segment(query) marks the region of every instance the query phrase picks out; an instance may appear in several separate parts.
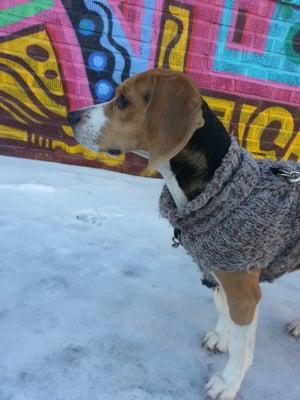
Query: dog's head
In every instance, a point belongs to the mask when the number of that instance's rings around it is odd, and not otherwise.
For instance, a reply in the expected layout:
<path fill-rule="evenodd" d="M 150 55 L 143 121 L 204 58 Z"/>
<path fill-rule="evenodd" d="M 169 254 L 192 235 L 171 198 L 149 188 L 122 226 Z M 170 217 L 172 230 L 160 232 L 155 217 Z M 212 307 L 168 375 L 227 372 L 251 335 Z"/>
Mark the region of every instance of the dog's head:
<path fill-rule="evenodd" d="M 83 145 L 94 151 L 107 151 L 113 153 L 141 150 L 146 151 L 149 155 L 149 166 L 153 169 L 163 162 L 170 159 L 178 153 L 188 142 L 197 128 L 201 127 L 204 123 L 201 110 L 201 96 L 195 84 L 184 74 L 167 70 L 155 69 L 137 75 L 126 80 L 116 89 L 115 97 L 110 102 L 71 112 L 69 116 L 69 121 L 73 129 L 76 140 Z"/>

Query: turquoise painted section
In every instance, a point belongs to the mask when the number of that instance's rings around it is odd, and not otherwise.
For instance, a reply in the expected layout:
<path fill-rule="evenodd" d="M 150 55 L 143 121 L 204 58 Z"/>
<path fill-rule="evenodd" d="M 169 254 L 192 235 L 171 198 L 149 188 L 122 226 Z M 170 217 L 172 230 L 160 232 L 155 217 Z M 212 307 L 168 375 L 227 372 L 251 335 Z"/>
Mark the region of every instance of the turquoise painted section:
<path fill-rule="evenodd" d="M 300 10 L 279 3 L 275 4 L 274 11 L 272 16 L 269 21 L 269 30 L 265 42 L 264 51 L 261 53 L 254 48 L 248 48 L 234 49 L 229 47 L 229 27 L 233 18 L 234 0 L 225 0 L 224 4 L 222 20 L 220 26 L 218 38 L 215 51 L 213 67 L 214 71 L 219 72 L 223 72 L 261 80 L 271 81 L 294 86 L 300 86 L 300 54 L 295 52 L 291 55 L 291 51 L 287 54 L 287 42 L 292 42 L 293 38 L 288 36 L 292 28 L 298 25 L 300 30 Z M 288 11 L 285 17 L 283 7 L 288 7 Z"/>

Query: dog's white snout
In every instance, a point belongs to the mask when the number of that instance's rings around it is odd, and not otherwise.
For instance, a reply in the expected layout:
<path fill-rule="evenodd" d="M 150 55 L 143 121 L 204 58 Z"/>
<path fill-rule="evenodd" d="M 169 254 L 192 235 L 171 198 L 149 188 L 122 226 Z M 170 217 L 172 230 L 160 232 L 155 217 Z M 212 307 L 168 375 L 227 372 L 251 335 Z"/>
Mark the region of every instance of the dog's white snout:
<path fill-rule="evenodd" d="M 69 122 L 72 127 L 74 134 L 75 139 L 81 144 L 91 150 L 97 152 L 102 150 L 99 143 L 103 130 L 107 120 L 105 113 L 105 103 L 98 105 L 92 107 L 75 111 L 69 113 Z"/>

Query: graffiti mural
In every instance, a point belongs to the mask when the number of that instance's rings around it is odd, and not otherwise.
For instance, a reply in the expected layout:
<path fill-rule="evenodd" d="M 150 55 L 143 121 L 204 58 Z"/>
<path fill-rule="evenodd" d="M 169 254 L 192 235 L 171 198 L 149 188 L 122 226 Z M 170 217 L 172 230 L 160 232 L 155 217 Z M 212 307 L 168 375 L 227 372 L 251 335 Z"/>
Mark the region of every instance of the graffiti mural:
<path fill-rule="evenodd" d="M 166 1 L 164 5 L 164 12 L 162 16 L 160 34 L 157 48 L 156 65 L 154 66 L 161 68 L 168 68 L 180 71 L 184 71 L 185 62 L 187 55 L 188 42 L 190 35 L 192 23 L 192 12 L 193 8 L 187 4 L 183 4 L 178 2 Z"/>
<path fill-rule="evenodd" d="M 145 160 L 138 156 L 130 154 L 114 157 L 86 150 L 75 141 L 67 120 L 67 111 L 112 99 L 117 84 L 136 73 L 155 67 L 168 68 L 189 73 L 196 82 L 208 103 L 229 131 L 237 137 L 240 143 L 257 157 L 282 158 L 300 161 L 300 75 L 300 6 L 297 0 L 216 0 L 200 2 L 196 0 L 33 0 L 1 0 L 0 8 L 0 154 L 12 155 L 107 168 L 143 175 L 151 175 L 155 172 L 147 170 Z"/>
<path fill-rule="evenodd" d="M 204 98 L 214 112 L 222 122 L 226 129 L 237 137 L 241 145 L 254 154 L 255 158 L 286 159 L 300 161 L 299 144 L 300 146 L 300 111 L 298 108 L 272 104 L 267 102 L 260 103 L 253 100 L 238 98 L 230 95 L 225 98 L 219 94 L 204 91 Z"/>
<path fill-rule="evenodd" d="M 0 80 L 2 84 L 0 91 L 0 134 L 2 139 L 6 138 L 7 144 L 12 139 L 11 135 L 14 134 L 14 140 L 27 141 L 33 146 L 53 147 L 55 142 L 61 140 L 69 145 L 74 145 L 75 141 L 67 132 L 65 116 L 66 114 L 67 100 L 60 70 L 47 34 L 44 28 L 40 26 L 35 26 L 0 39 Z M 15 53 L 16 48 L 20 53 Z M 50 64 L 49 59 L 53 60 Z"/>

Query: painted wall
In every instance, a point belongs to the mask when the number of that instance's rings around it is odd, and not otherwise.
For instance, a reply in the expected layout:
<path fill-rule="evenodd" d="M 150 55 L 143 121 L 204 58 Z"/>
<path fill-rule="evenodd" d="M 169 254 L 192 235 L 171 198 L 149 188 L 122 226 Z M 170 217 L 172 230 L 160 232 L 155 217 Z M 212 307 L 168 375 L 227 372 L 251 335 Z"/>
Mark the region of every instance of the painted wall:
<path fill-rule="evenodd" d="M 183 1 L 165 0 L 0 0 L 0 154 L 11 155 L 103 167 L 144 175 L 151 174 L 142 158 L 130 155 L 113 158 L 101 153 L 94 153 L 86 150 L 76 143 L 66 119 L 67 111 L 111 99 L 118 83 L 131 75 L 155 66 L 169 68 L 189 73 L 201 88 L 208 103 L 229 130 L 239 138 L 240 143 L 258 157 L 282 158 L 300 160 L 300 0 L 189 0 Z"/>

